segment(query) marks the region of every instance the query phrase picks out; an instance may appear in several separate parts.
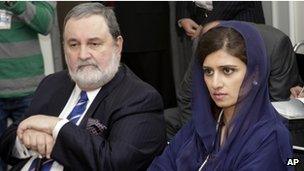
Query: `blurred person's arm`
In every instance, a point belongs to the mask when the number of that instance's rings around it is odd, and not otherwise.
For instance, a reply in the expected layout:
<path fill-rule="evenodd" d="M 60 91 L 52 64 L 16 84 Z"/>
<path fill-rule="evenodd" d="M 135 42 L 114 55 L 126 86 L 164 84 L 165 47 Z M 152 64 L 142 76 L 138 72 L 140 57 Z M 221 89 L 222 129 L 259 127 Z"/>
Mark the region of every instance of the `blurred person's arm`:
<path fill-rule="evenodd" d="M 179 28 L 182 28 L 177 30 L 184 30 L 187 36 L 192 37 L 194 36 L 196 32 L 199 27 L 199 24 L 196 23 L 193 18 L 194 12 L 194 6 L 193 2 L 187 2 L 180 1 L 176 2 L 176 21 Z"/>
<path fill-rule="evenodd" d="M 16 15 L 18 19 L 24 22 L 32 29 L 43 35 L 47 35 L 51 29 L 52 28 L 55 14 L 54 9 L 55 11 L 56 2 L 51 2 L 37 1 L 33 2 L 27 1 L 1 1 L 0 4 L 0 8 L 2 8 L 8 11 L 10 11 L 15 15 Z"/>
<path fill-rule="evenodd" d="M 197 33 L 199 33 L 201 29 L 201 26 L 196 23 L 196 22 L 189 18 L 184 18 L 178 21 L 180 27 L 184 29 L 186 33 L 186 35 L 192 38 L 193 38 L 197 37 Z"/>
<path fill-rule="evenodd" d="M 181 1 L 177 1 L 176 4 L 176 21 L 178 21 L 184 18 L 192 18 L 192 17 L 194 14 L 194 10 L 192 8 L 194 7 L 193 2 Z"/>
<path fill-rule="evenodd" d="M 301 83 L 296 60 L 295 54 L 293 50 L 292 43 L 287 35 L 280 36 L 277 34 L 271 39 L 277 39 L 277 40 L 272 50 L 272 56 L 270 57 L 271 63 L 271 68 L 269 80 L 269 85 L 270 97 L 271 101 L 281 101 L 288 100 L 290 96 L 290 89 Z"/>

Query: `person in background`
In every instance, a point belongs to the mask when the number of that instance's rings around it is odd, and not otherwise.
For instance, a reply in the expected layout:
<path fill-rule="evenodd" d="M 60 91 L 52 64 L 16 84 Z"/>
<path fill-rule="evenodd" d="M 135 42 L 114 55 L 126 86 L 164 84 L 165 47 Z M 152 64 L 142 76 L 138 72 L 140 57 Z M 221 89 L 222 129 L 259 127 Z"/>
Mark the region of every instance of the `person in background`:
<path fill-rule="evenodd" d="M 195 1 L 193 2 L 177 2 L 176 8 L 176 12 L 178 24 L 185 32 L 186 35 L 193 39 L 196 38 L 207 23 L 218 20 L 236 20 L 252 22 L 257 23 L 265 23 L 265 21 L 261 2 L 259 1 L 199 1 Z"/>
<path fill-rule="evenodd" d="M 113 11 L 99 3 L 83 3 L 73 8 L 67 15 L 65 19 L 63 36 L 65 57 L 68 69 L 48 76 L 41 81 L 25 117 L 19 122 L 13 123 L 6 131 L 0 139 L 0 155 L 6 161 L 14 165 L 15 170 L 27 170 L 38 169 L 57 170 L 146 170 L 153 158 L 161 153 L 166 143 L 165 134 L 165 124 L 163 116 L 163 104 L 160 95 L 153 87 L 139 79 L 130 69 L 120 62 L 123 40 Z"/>
<path fill-rule="evenodd" d="M 20 118 L 28 107 L 32 99 L 33 94 L 39 83 L 44 78 L 44 67 L 43 58 L 38 38 L 38 33 L 40 34 L 47 35 L 52 28 L 54 18 L 55 2 L 45 2 L 41 1 L 37 2 L 23 1 L 1 1 L 0 4 L 0 136 L 2 135 L 7 126 L 7 119 L 10 118 L 14 121 Z"/>
<path fill-rule="evenodd" d="M 271 104 L 267 84 L 270 71 L 269 59 L 266 55 L 265 45 L 259 32 L 251 25 L 247 23 L 238 21 L 223 21 L 216 27 L 201 36 L 195 54 L 195 61 L 193 66 L 192 107 L 192 119 L 177 134 L 166 148 L 162 155 L 155 158 L 148 170 L 153 171 L 205 170 L 209 171 L 218 170 L 292 170 L 292 166 L 286 165 L 289 158 L 292 158 L 292 148 L 289 131 L 283 123 L 283 118 L 279 115 Z"/>

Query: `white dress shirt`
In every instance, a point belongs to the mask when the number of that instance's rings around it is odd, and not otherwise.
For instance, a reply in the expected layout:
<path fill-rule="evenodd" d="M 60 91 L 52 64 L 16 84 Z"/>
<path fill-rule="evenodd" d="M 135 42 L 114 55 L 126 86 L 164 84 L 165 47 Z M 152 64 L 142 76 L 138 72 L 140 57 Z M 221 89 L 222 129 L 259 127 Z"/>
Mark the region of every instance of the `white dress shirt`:
<path fill-rule="evenodd" d="M 61 128 L 69 121 L 67 118 L 77 103 L 80 98 L 81 89 L 76 85 L 73 90 L 67 103 L 62 111 L 59 116 L 59 118 L 63 118 L 56 125 L 53 131 L 52 135 L 55 142 Z M 20 141 L 18 137 L 16 137 L 15 146 L 13 150 L 13 156 L 22 159 L 30 157 L 32 158 L 26 163 L 22 169 L 22 171 L 28 171 L 32 162 L 40 155 L 37 152 L 30 150 L 27 149 Z M 77 126 L 80 123 L 88 109 L 97 95 L 101 88 L 95 90 L 87 92 L 88 100 L 86 108 L 83 115 L 80 117 L 76 124 Z M 50 171 L 61 171 L 63 170 L 63 166 L 59 164 L 59 163 L 55 161 L 52 165 Z"/>

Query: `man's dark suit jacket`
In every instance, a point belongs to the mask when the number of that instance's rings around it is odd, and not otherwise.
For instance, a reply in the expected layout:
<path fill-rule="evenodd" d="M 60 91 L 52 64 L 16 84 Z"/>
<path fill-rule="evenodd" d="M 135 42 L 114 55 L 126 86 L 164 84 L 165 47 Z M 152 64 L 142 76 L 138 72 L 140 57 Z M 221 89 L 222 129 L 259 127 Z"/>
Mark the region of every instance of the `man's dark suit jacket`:
<path fill-rule="evenodd" d="M 300 75 L 299 75 L 297 63 L 293 49 L 292 44 L 288 36 L 281 31 L 273 27 L 262 24 L 256 24 L 252 23 L 260 33 L 265 43 L 267 56 L 270 58 L 270 65 L 269 87 L 270 97 L 271 101 L 283 101 L 289 99 L 290 92 L 290 88 L 295 86 L 301 83 Z M 192 87 L 192 73 L 193 57 L 191 62 L 185 75 L 180 85 L 177 95 L 179 109 L 178 113 L 166 114 L 165 118 L 167 123 L 167 134 L 168 138 L 173 137 L 178 130 L 187 122 L 189 121 L 192 115 L 191 107 Z"/>
<path fill-rule="evenodd" d="M 165 145 L 165 125 L 163 117 L 163 106 L 161 98 L 157 91 L 149 85 L 141 80 L 129 70 L 126 66 L 122 65 L 113 79 L 107 84 L 102 87 L 92 103 L 79 126 L 69 123 L 65 124 L 59 132 L 57 139 L 52 152 L 51 157 L 63 165 L 66 170 L 145 170 L 156 155 L 161 153 Z M 69 77 L 67 71 L 64 71 L 50 75 L 40 83 L 27 115 L 42 114 L 57 116 L 61 113 L 68 100 L 75 85 Z M 18 124 L 14 123 L 4 134 L 1 139 L 0 148 L 1 158 L 12 164 L 17 164 L 15 170 L 21 169 L 26 161 L 21 161 L 16 159 L 11 156 L 16 137 L 16 131 Z M 102 125 L 101 129 L 97 128 L 97 124 Z M 92 129 L 96 131 L 88 131 Z"/>

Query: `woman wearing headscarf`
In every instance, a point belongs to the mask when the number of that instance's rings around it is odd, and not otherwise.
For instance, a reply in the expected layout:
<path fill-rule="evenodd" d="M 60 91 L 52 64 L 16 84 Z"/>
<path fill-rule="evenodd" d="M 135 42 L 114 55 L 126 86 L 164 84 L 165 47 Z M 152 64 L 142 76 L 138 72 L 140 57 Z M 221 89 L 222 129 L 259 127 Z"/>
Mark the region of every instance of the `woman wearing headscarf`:
<path fill-rule="evenodd" d="M 279 115 L 270 102 L 268 89 L 269 63 L 265 50 L 265 46 L 260 35 L 257 30 L 248 24 L 237 21 L 228 21 L 226 22 L 221 22 L 219 26 L 209 31 L 201 36 L 196 51 L 196 61 L 193 67 L 193 87 L 192 108 L 193 116 L 191 121 L 181 129 L 167 147 L 161 156 L 155 158 L 148 170 L 184 171 L 201 170 L 260 170 L 293 170 L 292 166 L 287 166 L 288 159 L 292 157 L 292 149 L 289 132 L 283 122 L 283 118 Z"/>

